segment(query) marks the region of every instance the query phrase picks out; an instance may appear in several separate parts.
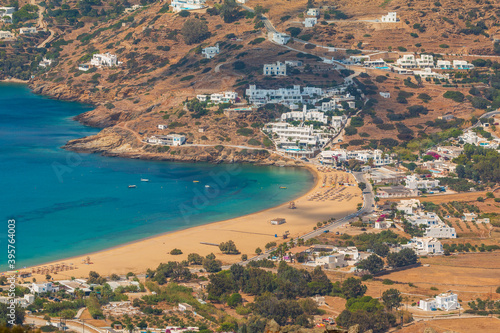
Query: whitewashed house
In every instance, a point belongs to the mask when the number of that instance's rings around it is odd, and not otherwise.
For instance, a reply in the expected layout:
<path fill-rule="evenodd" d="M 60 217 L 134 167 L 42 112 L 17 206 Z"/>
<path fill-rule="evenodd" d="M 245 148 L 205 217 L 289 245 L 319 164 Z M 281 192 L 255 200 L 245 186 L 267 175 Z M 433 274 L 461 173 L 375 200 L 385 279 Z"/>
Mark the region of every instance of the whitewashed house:
<path fill-rule="evenodd" d="M 57 292 L 59 289 L 59 287 L 55 285 L 54 286 L 52 282 L 45 282 L 47 283 L 42 283 L 38 284 L 34 283 L 29 288 L 31 293 L 36 294 L 38 294 L 50 292 Z"/>
<path fill-rule="evenodd" d="M 436 67 L 440 69 L 448 70 L 453 68 L 451 62 L 447 60 L 437 60 Z"/>
<path fill-rule="evenodd" d="M 431 79 L 449 79 L 449 74 L 442 74 L 434 72 L 433 72 L 431 68 L 425 68 L 419 71 L 414 71 L 414 75 L 417 76 L 419 76 L 424 79 L 430 78 Z"/>
<path fill-rule="evenodd" d="M 293 120 L 302 121 L 315 121 L 327 124 L 328 118 L 324 112 L 319 111 L 316 109 L 307 109 L 307 105 L 303 105 L 303 111 L 293 111 L 281 114 L 281 121 Z"/>
<path fill-rule="evenodd" d="M 347 116 L 345 115 L 341 115 L 343 116 L 332 116 L 332 120 L 331 124 L 332 126 L 335 130 L 337 133 L 347 122 Z"/>
<path fill-rule="evenodd" d="M 205 57 L 205 58 L 210 59 L 214 58 L 215 56 L 219 54 L 220 50 L 219 48 L 219 44 L 218 43 L 214 46 L 208 47 L 202 49 L 202 55 L 206 56 Z"/>
<path fill-rule="evenodd" d="M 397 12 L 388 12 L 388 14 L 381 17 L 381 22 L 388 23 L 393 23 L 398 22 L 397 16 Z"/>
<path fill-rule="evenodd" d="M 340 253 L 335 253 L 337 254 L 333 254 L 316 258 L 314 262 L 315 266 L 321 266 L 325 268 L 330 269 L 339 268 L 347 266 L 345 259 L 344 260 L 345 255 Z"/>
<path fill-rule="evenodd" d="M 90 63 L 92 66 L 101 67 L 101 66 L 112 67 L 119 65 L 119 63 L 116 55 L 112 54 L 108 52 L 104 54 L 94 54 L 92 59 Z"/>
<path fill-rule="evenodd" d="M 303 66 L 303 62 L 298 60 L 286 60 L 285 63 L 285 65 L 292 67 L 299 67 Z"/>
<path fill-rule="evenodd" d="M 414 55 L 412 54 L 406 54 L 402 57 L 396 60 L 396 62 L 397 66 L 404 69 L 408 69 L 415 68 L 417 67 L 417 63 Z"/>
<path fill-rule="evenodd" d="M 4 22 L 5 23 L 12 23 L 12 16 L 14 12 L 15 14 L 15 7 L 0 7 L 0 20 Z"/>
<path fill-rule="evenodd" d="M 166 124 L 158 124 L 158 129 L 163 130 L 167 129 L 168 127 L 168 125 Z"/>
<path fill-rule="evenodd" d="M 83 71 L 87 71 L 91 68 L 90 67 L 88 64 L 81 64 L 78 66 L 78 70 Z"/>
<path fill-rule="evenodd" d="M 36 27 L 22 27 L 24 28 L 20 28 L 19 32 L 21 33 L 19 34 L 30 34 L 37 33 L 37 31 Z"/>
<path fill-rule="evenodd" d="M 431 55 L 425 54 L 421 54 L 419 59 L 418 57 L 416 60 L 417 66 L 421 68 L 435 68 L 433 56 Z"/>
<path fill-rule="evenodd" d="M 49 59 L 48 59 L 44 57 L 40 62 L 39 65 L 41 67 L 47 68 L 48 67 L 52 64 L 53 60 Z"/>
<path fill-rule="evenodd" d="M 186 138 L 184 135 L 176 134 L 168 134 L 170 135 L 156 136 L 152 136 L 146 140 L 148 143 L 153 144 L 159 145 L 178 146 L 182 145 L 186 142 Z"/>
<path fill-rule="evenodd" d="M 318 8 L 309 8 L 306 13 L 307 15 L 317 17 L 320 15 L 320 9 Z"/>
<path fill-rule="evenodd" d="M 434 225 L 429 227 L 425 230 L 424 235 L 425 237 L 444 238 L 450 239 L 451 238 L 456 238 L 457 236 L 455 229 L 455 228 L 447 226 L 448 225 Z"/>
<path fill-rule="evenodd" d="M 206 0 L 171 0 L 171 4 L 170 5 L 175 13 L 184 10 L 188 10 L 186 11 L 201 9 L 205 7 Z"/>
<path fill-rule="evenodd" d="M 467 62 L 468 61 L 462 60 L 453 60 L 453 68 L 456 69 L 469 70 L 474 68 L 474 65 Z"/>
<path fill-rule="evenodd" d="M 470 131 L 468 131 L 458 137 L 466 144 L 468 144 L 477 145 L 481 139 L 482 138 L 478 136 L 476 132 Z"/>
<path fill-rule="evenodd" d="M 270 76 L 286 76 L 287 74 L 287 67 L 285 63 L 278 61 L 274 64 L 264 64 L 263 67 L 263 75 Z"/>
<path fill-rule="evenodd" d="M 408 243 L 405 247 L 413 248 L 419 255 L 436 254 L 444 254 L 443 247 L 440 241 L 432 237 L 413 237 Z"/>
<path fill-rule="evenodd" d="M 291 37 L 288 35 L 283 33 L 275 32 L 271 32 L 270 35 L 270 40 L 274 42 L 281 45 L 285 45 L 289 42 Z"/>
<path fill-rule="evenodd" d="M 379 92 L 380 96 L 387 99 L 388 98 L 390 98 L 391 94 L 390 96 L 390 92 Z"/>
<path fill-rule="evenodd" d="M 458 299 L 458 295 L 453 293 L 442 293 L 434 298 L 430 298 L 425 300 L 419 300 L 419 308 L 424 311 L 432 311 L 438 310 L 448 311 L 460 309 L 460 305 Z"/>
<path fill-rule="evenodd" d="M 409 199 L 407 200 L 402 200 L 397 204 L 396 208 L 398 211 L 402 211 L 405 215 L 411 215 L 415 214 L 420 211 L 421 202 L 417 199 Z"/>
<path fill-rule="evenodd" d="M 0 39 L 9 39 L 14 37 L 14 35 L 9 31 L 0 31 Z"/>
<path fill-rule="evenodd" d="M 331 163 L 335 160 L 338 162 L 343 162 L 351 159 L 355 159 L 366 163 L 372 159 L 374 166 L 379 166 L 393 163 L 393 160 L 388 153 L 383 157 L 384 153 L 380 150 L 364 150 L 348 151 L 344 149 L 335 149 L 337 150 L 323 151 L 321 153 L 320 160 L 324 163 Z"/>
<path fill-rule="evenodd" d="M 249 87 L 246 91 L 246 95 L 250 104 L 260 105 L 270 103 L 279 103 L 287 105 L 298 104 L 306 101 L 314 104 L 317 100 L 317 99 L 323 95 L 323 91 L 321 88 L 311 87 L 302 87 L 298 85 L 295 85 L 291 88 L 267 89 L 257 89 L 256 85 L 249 85 Z"/>
<path fill-rule="evenodd" d="M 304 23 L 303 21 L 304 27 L 309 28 L 313 27 L 318 23 L 318 19 L 315 17 L 307 17 L 306 19 L 305 17 Z"/>
<path fill-rule="evenodd" d="M 433 212 L 424 212 L 426 213 L 421 213 L 413 215 L 408 216 L 406 217 L 407 221 L 413 225 L 417 226 L 422 225 L 426 225 L 427 227 L 436 226 L 443 226 L 444 224 L 437 214 Z"/>
<path fill-rule="evenodd" d="M 408 175 L 405 179 L 406 184 L 405 186 L 410 189 L 417 189 L 421 190 L 425 189 L 426 190 L 430 190 L 439 186 L 440 181 L 436 179 L 422 178 L 421 178 L 416 175 Z"/>
<path fill-rule="evenodd" d="M 365 60 L 363 63 L 364 66 L 369 67 L 387 67 L 387 63 L 381 58 L 380 58 L 376 60 Z"/>

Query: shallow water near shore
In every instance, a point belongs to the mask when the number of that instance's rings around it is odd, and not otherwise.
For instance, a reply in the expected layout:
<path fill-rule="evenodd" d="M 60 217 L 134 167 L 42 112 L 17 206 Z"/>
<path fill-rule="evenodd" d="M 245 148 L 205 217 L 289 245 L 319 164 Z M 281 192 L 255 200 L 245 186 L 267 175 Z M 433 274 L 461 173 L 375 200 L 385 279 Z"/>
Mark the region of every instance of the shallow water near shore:
<path fill-rule="evenodd" d="M 4 225 L 0 230 L 0 247 L 7 248 L 7 220 L 16 219 L 16 269 L 100 250 L 163 233 L 245 215 L 282 204 L 306 192 L 313 184 L 313 175 L 303 168 L 285 168 L 244 165 L 221 165 L 149 161 L 114 158 L 66 151 L 60 148 L 69 140 L 97 133 L 98 129 L 83 126 L 71 118 L 92 108 L 81 104 L 52 100 L 34 94 L 24 85 L 0 84 L 0 185 L 3 190 L 0 201 L 0 210 Z M 0 271 L 7 270 L 7 253 L 0 255 Z"/>

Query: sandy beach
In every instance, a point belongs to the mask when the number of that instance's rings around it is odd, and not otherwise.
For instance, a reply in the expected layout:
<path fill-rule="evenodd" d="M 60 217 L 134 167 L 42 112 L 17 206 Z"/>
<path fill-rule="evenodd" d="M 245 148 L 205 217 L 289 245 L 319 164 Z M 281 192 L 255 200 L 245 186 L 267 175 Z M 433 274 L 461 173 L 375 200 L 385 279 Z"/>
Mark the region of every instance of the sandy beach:
<path fill-rule="evenodd" d="M 30 272 L 39 280 L 44 280 L 46 274 L 50 274 L 54 280 L 76 277 L 86 277 L 90 271 L 96 271 L 105 276 L 115 273 L 124 274 L 128 272 L 143 273 L 149 268 L 153 269 L 163 262 L 185 260 L 189 253 L 197 253 L 203 256 L 213 252 L 225 265 L 240 261 L 242 255 L 223 255 L 217 246 L 202 244 L 207 243 L 218 244 L 232 239 L 242 254 L 247 254 L 249 258 L 255 255 L 255 249 L 259 247 L 264 250 L 265 245 L 270 241 L 283 242 L 282 235 L 287 230 L 293 239 L 312 230 L 317 223 L 332 218 L 339 218 L 356 211 L 358 203 L 362 203 L 361 190 L 357 187 L 353 175 L 344 172 L 314 168 L 312 171 L 315 175 L 316 181 L 314 187 L 306 194 L 295 200 L 296 209 L 290 209 L 288 202 L 279 206 L 249 215 L 160 235 L 98 252 L 62 260 L 23 270 Z M 270 220 L 277 217 L 286 219 L 286 223 L 281 225 L 271 225 Z M 55 267 L 63 263 L 75 269 L 56 272 Z M 169 252 L 175 248 L 182 249 L 183 255 L 170 255 Z M 89 255 L 91 264 L 83 263 Z"/>

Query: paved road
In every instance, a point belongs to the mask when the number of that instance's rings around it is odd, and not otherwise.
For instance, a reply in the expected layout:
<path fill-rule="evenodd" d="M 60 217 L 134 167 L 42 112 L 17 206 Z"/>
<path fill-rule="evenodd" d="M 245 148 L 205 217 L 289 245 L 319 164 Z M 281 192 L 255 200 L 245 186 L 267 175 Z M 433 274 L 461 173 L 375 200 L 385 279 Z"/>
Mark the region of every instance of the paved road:
<path fill-rule="evenodd" d="M 254 147 L 244 146 L 234 145 L 214 144 L 185 144 L 182 146 L 185 146 L 190 147 L 188 146 L 195 147 L 209 147 L 222 146 L 226 147 L 243 149 L 254 150 L 266 150 L 270 152 L 271 153 L 276 151 L 269 151 L 268 149 L 260 147 Z"/>
<path fill-rule="evenodd" d="M 357 182 L 364 182 L 367 186 L 363 193 L 363 205 L 361 209 L 338 220 L 330 224 L 323 227 L 317 229 L 299 237 L 305 241 L 309 239 L 317 237 L 326 232 L 330 232 L 348 223 L 353 219 L 364 214 L 373 212 L 373 206 L 375 202 L 373 190 L 371 185 L 365 177 L 364 173 L 360 172 L 355 172 L 353 174 Z M 262 254 L 248 259 L 248 261 L 239 263 L 240 265 L 244 265 L 250 261 L 254 261 L 264 259 L 268 257 L 271 251 L 267 251 Z"/>

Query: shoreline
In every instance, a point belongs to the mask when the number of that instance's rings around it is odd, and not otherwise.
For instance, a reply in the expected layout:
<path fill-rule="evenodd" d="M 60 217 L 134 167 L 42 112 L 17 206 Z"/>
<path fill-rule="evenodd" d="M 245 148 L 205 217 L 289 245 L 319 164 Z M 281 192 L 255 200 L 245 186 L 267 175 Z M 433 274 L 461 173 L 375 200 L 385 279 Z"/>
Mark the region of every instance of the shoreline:
<path fill-rule="evenodd" d="M 298 204 L 298 208 L 290 210 L 287 201 L 277 206 L 234 218 L 205 224 L 189 228 L 166 232 L 101 250 L 35 265 L 21 270 L 32 272 L 34 277 L 42 277 L 46 274 L 50 274 L 56 279 L 75 277 L 87 277 L 90 271 L 96 271 L 100 274 L 106 276 L 113 274 L 125 274 L 131 271 L 137 274 L 143 273 L 149 268 L 154 269 L 162 262 L 186 260 L 188 253 L 197 253 L 203 256 L 213 252 L 225 265 L 240 261 L 241 255 L 223 255 L 217 247 L 201 244 L 203 243 L 218 243 L 232 239 L 242 254 L 246 254 L 250 257 L 254 256 L 254 250 L 258 247 L 263 249 L 265 244 L 272 241 L 279 243 L 284 240 L 280 237 L 275 236 L 290 230 L 290 237 L 295 238 L 311 231 L 318 221 L 322 221 L 330 217 L 342 217 L 356 210 L 357 203 L 362 202 L 361 191 L 356 186 L 344 187 L 356 200 L 349 199 L 349 204 L 341 204 L 335 209 L 327 203 L 319 201 L 310 201 L 308 198 L 320 189 L 329 189 L 322 186 L 320 180 L 325 174 L 311 166 L 307 166 L 314 179 L 313 184 L 307 192 L 292 200 Z M 70 264 L 77 269 L 56 272 L 47 272 L 42 270 L 61 263 Z M 269 220 L 276 217 L 286 217 L 286 223 L 278 226 L 270 225 Z M 174 248 L 180 248 L 184 254 L 175 256 L 168 253 Z M 344 177 L 354 178 L 346 173 L 336 171 L 332 174 L 340 174 Z M 89 256 L 92 264 L 82 263 Z M 300 216 L 305 209 L 307 216 Z"/>
<path fill-rule="evenodd" d="M 39 267 L 59 263 L 70 260 L 87 256 L 98 254 L 103 252 L 115 250 L 115 249 L 128 246 L 133 245 L 137 243 L 144 242 L 156 238 L 179 232 L 186 231 L 190 229 L 206 226 L 213 224 L 227 222 L 237 218 L 250 217 L 253 215 L 266 212 L 274 209 L 286 203 L 286 202 L 276 206 L 264 209 L 251 213 L 223 220 L 210 222 L 208 223 L 177 230 L 168 231 L 131 241 L 105 248 L 106 249 L 98 250 L 79 255 L 76 255 L 64 258 L 41 263 L 34 265 L 30 266 L 26 266 L 25 270 L 29 270 L 34 267 Z M 313 189 L 318 185 L 319 179 L 316 170 L 309 165 L 301 166 L 301 167 L 306 169 L 310 172 L 313 177 L 313 182 L 311 187 L 303 194 L 293 198 L 292 201 L 298 200 L 308 194 Z M 192 163 L 190 162 L 178 162 L 181 163 Z"/>

